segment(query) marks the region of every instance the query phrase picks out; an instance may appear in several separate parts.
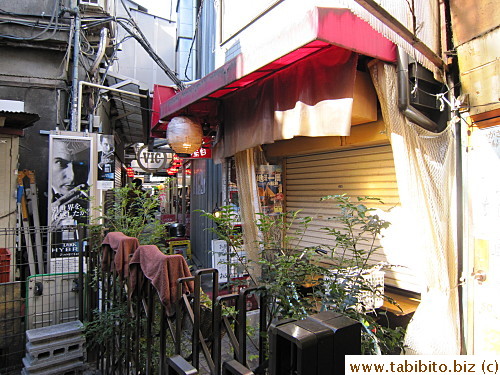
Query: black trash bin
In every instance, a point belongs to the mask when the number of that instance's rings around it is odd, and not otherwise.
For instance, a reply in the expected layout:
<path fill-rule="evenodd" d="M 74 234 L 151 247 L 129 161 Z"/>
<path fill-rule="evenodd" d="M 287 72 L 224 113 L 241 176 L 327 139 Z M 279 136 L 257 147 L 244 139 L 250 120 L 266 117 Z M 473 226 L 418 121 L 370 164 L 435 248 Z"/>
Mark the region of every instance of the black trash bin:
<path fill-rule="evenodd" d="M 307 317 L 303 320 L 288 320 L 276 323 L 271 327 L 270 340 L 270 375 L 316 375 L 333 374 L 337 375 L 344 374 L 345 355 L 352 354 L 361 354 L 361 326 L 359 322 L 334 312 L 324 312 Z"/>

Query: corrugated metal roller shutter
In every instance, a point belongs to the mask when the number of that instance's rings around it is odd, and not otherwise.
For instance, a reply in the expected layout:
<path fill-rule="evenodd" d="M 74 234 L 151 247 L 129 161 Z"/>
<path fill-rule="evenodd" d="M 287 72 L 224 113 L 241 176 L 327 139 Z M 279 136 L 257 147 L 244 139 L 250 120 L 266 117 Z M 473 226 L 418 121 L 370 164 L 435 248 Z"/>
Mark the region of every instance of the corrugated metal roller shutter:
<path fill-rule="evenodd" d="M 365 196 L 377 197 L 383 200 L 383 205 L 370 203 L 369 206 L 387 210 L 399 204 L 399 199 L 393 157 L 390 145 L 385 145 L 360 149 L 338 151 L 311 155 L 288 157 L 286 161 L 286 188 L 287 210 L 291 211 L 302 210 L 300 216 L 313 216 L 313 221 L 305 235 L 301 240 L 301 246 L 334 245 L 333 236 L 327 234 L 323 227 L 338 226 L 330 218 L 340 213 L 332 201 L 319 201 L 327 195 L 344 194 L 352 197 Z M 413 291 L 418 291 L 418 284 L 413 271 L 405 267 L 400 267 L 386 273 L 386 284 Z M 373 259 L 377 262 L 382 261 L 394 264 L 386 253 L 385 249 L 381 249 Z"/>

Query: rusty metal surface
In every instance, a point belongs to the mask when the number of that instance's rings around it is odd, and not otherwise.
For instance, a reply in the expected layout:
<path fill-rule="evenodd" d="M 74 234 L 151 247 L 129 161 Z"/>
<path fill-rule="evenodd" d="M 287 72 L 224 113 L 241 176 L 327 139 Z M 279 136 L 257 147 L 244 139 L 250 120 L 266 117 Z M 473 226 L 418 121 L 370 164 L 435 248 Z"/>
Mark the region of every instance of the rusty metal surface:
<path fill-rule="evenodd" d="M 487 31 L 499 26 L 500 14 L 500 8 L 497 0 L 450 0 L 450 7 L 452 19 L 452 30 L 453 30 L 455 46 L 461 45 L 480 35 L 484 34 Z"/>

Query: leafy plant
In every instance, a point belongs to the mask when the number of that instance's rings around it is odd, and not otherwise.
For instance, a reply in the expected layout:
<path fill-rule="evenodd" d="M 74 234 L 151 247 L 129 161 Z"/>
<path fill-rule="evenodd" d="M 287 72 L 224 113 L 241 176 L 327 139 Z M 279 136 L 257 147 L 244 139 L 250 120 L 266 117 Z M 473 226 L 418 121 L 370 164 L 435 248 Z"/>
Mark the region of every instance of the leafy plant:
<path fill-rule="evenodd" d="M 155 217 L 158 211 L 159 203 L 158 197 L 150 194 L 130 184 L 124 187 L 112 189 L 112 199 L 106 203 L 105 207 L 99 207 L 100 215 L 93 223 L 94 226 L 111 231 L 118 231 L 123 233 L 128 236 L 137 238 L 142 245 L 157 245 L 162 251 L 166 251 L 164 240 L 166 236 L 166 227 Z"/>
<path fill-rule="evenodd" d="M 300 249 L 300 242 L 311 221 L 311 217 L 299 217 L 299 211 L 281 213 L 271 216 L 260 214 L 255 222 L 260 233 L 259 245 L 261 250 L 261 255 L 258 262 L 262 267 L 262 274 L 261 281 L 266 287 L 270 302 L 269 310 L 272 318 L 293 318 L 300 319 L 305 317 L 315 308 L 316 304 L 314 297 L 316 290 L 320 285 L 317 281 L 317 276 L 325 273 L 325 269 L 312 261 L 316 251 L 311 248 Z M 312 291 L 306 296 L 304 292 L 306 286 L 312 287 Z"/>
<path fill-rule="evenodd" d="M 382 231 L 390 226 L 390 222 L 383 219 L 375 213 L 376 209 L 368 207 L 363 203 L 370 201 L 382 204 L 380 198 L 368 197 L 358 197 L 354 203 L 346 194 L 326 196 L 321 200 L 334 200 L 340 209 L 340 215 L 330 219 L 340 223 L 340 228 L 332 227 L 323 228 L 330 235 L 334 236 L 335 245 L 330 248 L 335 264 L 325 279 L 325 287 L 322 294 L 323 305 L 328 309 L 342 313 L 360 322 L 364 329 L 362 338 L 364 354 L 394 354 L 403 351 L 404 328 L 400 327 L 393 328 L 381 326 L 377 321 L 373 305 L 373 298 L 384 298 L 390 302 L 396 304 L 393 300 L 384 296 L 379 285 L 374 284 L 369 275 L 373 272 L 389 266 L 385 265 L 372 266 L 373 256 L 381 247 L 377 242 L 377 237 L 381 235 Z"/>
<path fill-rule="evenodd" d="M 262 276 L 258 283 L 266 286 L 269 301 L 266 307 L 270 312 L 271 318 L 292 318 L 299 319 L 316 312 L 320 303 L 324 308 L 342 313 L 360 322 L 363 326 L 362 341 L 363 354 L 390 354 L 399 353 L 403 348 L 404 330 L 400 327 L 394 329 L 380 325 L 372 307 L 366 305 L 365 295 L 383 297 L 379 288 L 366 277 L 373 269 L 373 257 L 380 248 L 376 239 L 391 224 L 377 215 L 374 209 L 367 206 L 367 202 L 383 203 L 379 198 L 367 197 L 358 197 L 354 202 L 347 195 L 330 195 L 321 200 L 334 200 L 340 210 L 340 214 L 330 219 L 336 224 L 322 229 L 334 238 L 334 245 L 328 248 L 334 261 L 328 269 L 320 265 L 318 255 L 326 256 L 324 250 L 316 247 L 301 247 L 301 241 L 313 218 L 299 216 L 300 211 L 283 213 L 273 216 L 259 215 L 255 222 L 260 234 L 258 242 L 261 251 L 258 262 L 262 269 Z M 252 267 L 246 260 L 238 257 L 243 245 L 241 233 L 234 228 L 234 213 L 231 205 L 222 208 L 219 216 L 202 211 L 203 215 L 213 220 L 216 225 L 212 230 L 219 238 L 227 242 L 231 257 L 242 264 L 249 273 Z"/>
<path fill-rule="evenodd" d="M 352 202 L 350 197 L 344 194 L 342 195 L 331 195 L 321 198 L 321 201 L 330 200 L 334 200 L 341 211 L 341 215 L 329 219 L 339 222 L 342 226 L 340 230 L 334 227 L 322 227 L 328 234 L 335 237 L 335 245 L 332 250 L 332 254 L 340 266 L 352 266 L 362 269 L 366 269 L 374 253 L 382 247 L 376 244 L 376 238 L 380 235 L 382 230 L 389 227 L 390 223 L 373 213 L 376 209 L 367 207 L 363 202 L 371 201 L 383 204 L 381 198 L 369 197 L 357 197 L 357 202 Z"/>
<path fill-rule="evenodd" d="M 221 261 L 220 263 L 229 266 L 230 269 L 240 268 L 244 273 L 248 275 L 253 286 L 258 284 L 252 274 L 252 266 L 248 263 L 247 258 L 243 255 L 243 235 L 241 230 L 234 225 L 236 214 L 232 206 L 224 206 L 218 211 L 213 213 L 202 210 L 196 210 L 196 212 L 200 212 L 201 216 L 206 217 L 213 221 L 215 226 L 206 229 L 215 234 L 220 240 L 224 240 L 227 245 L 227 253 L 225 254 L 227 261 Z M 245 281 L 239 280 L 232 280 L 228 276 L 228 284 L 231 286 L 238 286 Z"/>

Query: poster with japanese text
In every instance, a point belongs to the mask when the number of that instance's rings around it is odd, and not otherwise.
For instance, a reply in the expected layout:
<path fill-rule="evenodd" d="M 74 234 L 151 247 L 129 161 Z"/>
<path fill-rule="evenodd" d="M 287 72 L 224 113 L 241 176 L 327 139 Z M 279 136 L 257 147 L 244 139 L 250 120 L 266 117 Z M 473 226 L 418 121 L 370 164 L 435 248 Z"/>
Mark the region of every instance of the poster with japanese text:
<path fill-rule="evenodd" d="M 259 165 L 257 168 L 257 184 L 262 213 L 266 215 L 276 215 L 283 212 L 283 201 L 284 197 L 283 193 L 282 174 L 282 170 L 281 166 L 275 165 Z"/>
<path fill-rule="evenodd" d="M 78 255 L 79 251 L 76 224 L 88 224 L 88 215 L 90 203 L 89 190 L 93 182 L 91 170 L 92 162 L 92 138 L 83 136 L 50 135 L 49 146 L 49 184 L 48 199 L 49 203 L 48 224 L 51 228 L 49 261 L 50 273 L 78 272 Z"/>
<path fill-rule="evenodd" d="M 112 135 L 108 135 L 100 134 L 98 144 L 97 181 L 97 189 L 102 190 L 108 190 L 114 188 L 115 170 L 114 145 L 114 140 Z"/>

